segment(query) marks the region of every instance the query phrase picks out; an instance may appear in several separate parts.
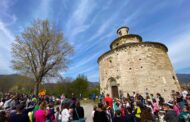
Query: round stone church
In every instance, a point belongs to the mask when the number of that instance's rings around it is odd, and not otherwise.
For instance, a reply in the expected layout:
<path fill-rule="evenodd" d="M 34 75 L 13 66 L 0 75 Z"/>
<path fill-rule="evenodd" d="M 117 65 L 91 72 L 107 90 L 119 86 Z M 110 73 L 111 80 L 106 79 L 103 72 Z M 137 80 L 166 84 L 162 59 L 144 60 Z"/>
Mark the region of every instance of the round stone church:
<path fill-rule="evenodd" d="M 129 28 L 127 27 L 122 27 L 117 30 L 118 39 L 117 37 L 110 45 L 110 50 L 102 55 L 98 58 L 99 68 L 99 74 L 100 86 L 101 92 L 108 93 L 113 97 L 118 97 L 121 95 L 127 96 L 127 93 L 132 94 L 134 91 L 143 95 L 145 95 L 146 92 L 155 94 L 157 93 L 161 93 L 163 97 L 167 98 L 170 97 L 172 90 L 179 91 L 180 87 L 176 74 L 172 66 L 171 62 L 167 53 L 168 49 L 163 43 L 155 42 L 143 41 L 142 37 L 138 35 L 134 34 L 128 34 Z"/>

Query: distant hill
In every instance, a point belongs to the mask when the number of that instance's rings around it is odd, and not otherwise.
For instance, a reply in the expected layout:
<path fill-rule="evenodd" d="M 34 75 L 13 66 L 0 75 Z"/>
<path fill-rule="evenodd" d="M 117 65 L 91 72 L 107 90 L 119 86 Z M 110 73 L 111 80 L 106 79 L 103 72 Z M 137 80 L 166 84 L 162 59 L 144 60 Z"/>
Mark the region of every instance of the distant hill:
<path fill-rule="evenodd" d="M 181 84 L 185 84 L 190 83 L 190 74 L 177 74 L 177 77 L 179 81 Z"/>
<path fill-rule="evenodd" d="M 31 81 L 31 79 L 24 77 L 26 76 L 17 75 L 19 74 L 14 74 L 6 75 L 0 74 L 0 81 L 4 79 L 5 81 L 5 78 L 7 82 L 17 82 L 19 80 Z M 190 74 L 177 74 L 177 77 L 180 83 L 185 84 L 189 82 L 190 82 Z M 100 85 L 99 84 L 99 82 L 89 82 L 89 85 L 93 87 Z"/>
<path fill-rule="evenodd" d="M 99 82 L 89 82 L 89 85 L 94 86 L 98 86 L 99 84 Z"/>
<path fill-rule="evenodd" d="M 0 77 L 0 81 L 2 81 L 6 80 L 8 82 L 13 82 L 24 81 L 28 82 L 26 81 L 30 81 L 33 79 L 28 78 L 28 77 L 17 74 L 3 75 L 1 73 Z"/>

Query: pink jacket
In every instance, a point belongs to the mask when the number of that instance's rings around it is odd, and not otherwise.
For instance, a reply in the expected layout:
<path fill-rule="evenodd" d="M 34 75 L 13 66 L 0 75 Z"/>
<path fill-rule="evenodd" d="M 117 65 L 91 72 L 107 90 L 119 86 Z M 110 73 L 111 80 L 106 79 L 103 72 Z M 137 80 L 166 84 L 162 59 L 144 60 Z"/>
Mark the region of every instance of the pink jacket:
<path fill-rule="evenodd" d="M 180 110 L 178 105 L 175 105 L 173 108 L 173 109 L 176 113 L 178 116 L 180 114 Z"/>
<path fill-rule="evenodd" d="M 157 102 L 153 103 L 153 112 L 158 112 L 159 110 L 158 104 L 156 103 Z"/>

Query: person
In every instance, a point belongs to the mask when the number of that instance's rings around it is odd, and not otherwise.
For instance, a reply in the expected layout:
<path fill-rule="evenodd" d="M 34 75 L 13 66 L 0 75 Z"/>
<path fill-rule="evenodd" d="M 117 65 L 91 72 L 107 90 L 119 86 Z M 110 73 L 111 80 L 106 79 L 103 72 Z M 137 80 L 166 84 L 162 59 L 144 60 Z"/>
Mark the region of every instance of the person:
<path fill-rule="evenodd" d="M 76 106 L 73 111 L 73 122 L 76 122 L 74 121 L 78 122 L 79 119 L 81 121 L 79 122 L 84 122 L 85 121 L 84 116 L 84 111 L 83 107 L 80 106 L 80 102 L 78 100 L 76 103 Z"/>
<path fill-rule="evenodd" d="M 102 103 L 98 103 L 98 107 L 95 112 L 94 115 L 93 122 L 109 122 L 105 111 L 103 111 L 103 104 Z"/>
<path fill-rule="evenodd" d="M 182 92 L 183 99 L 186 99 L 187 94 L 188 94 L 187 90 L 184 89 Z"/>
<path fill-rule="evenodd" d="M 139 122 L 154 122 L 155 120 L 152 113 L 150 108 L 148 107 L 146 107 L 145 110 L 142 111 L 141 117 L 141 121 Z"/>
<path fill-rule="evenodd" d="M 109 95 L 108 93 L 104 99 L 104 103 L 108 104 L 112 109 L 113 107 L 113 100 Z"/>
<path fill-rule="evenodd" d="M 16 107 L 16 112 L 12 113 L 9 118 L 9 122 L 30 122 L 28 115 L 25 113 L 24 112 L 24 105 L 20 104 L 19 103 Z"/>
<path fill-rule="evenodd" d="M 61 122 L 61 115 L 60 108 L 58 107 L 56 107 L 55 118 L 55 122 Z"/>
<path fill-rule="evenodd" d="M 162 97 L 160 93 L 157 93 L 157 97 L 159 100 L 158 102 L 160 107 L 161 106 L 163 105 L 165 101 L 163 97 Z"/>
<path fill-rule="evenodd" d="M 0 104 L 0 109 L 2 109 L 5 101 L 2 97 L 1 99 Z"/>
<path fill-rule="evenodd" d="M 91 114 L 91 117 L 93 121 L 95 110 L 96 112 L 97 107 L 96 104 L 93 108 L 93 110 Z"/>
<path fill-rule="evenodd" d="M 113 122 L 124 122 L 124 120 L 122 118 L 122 114 L 120 110 L 117 110 L 114 117 Z"/>
<path fill-rule="evenodd" d="M 46 101 L 44 101 L 40 104 L 39 109 L 40 110 L 35 111 L 34 115 L 35 119 L 35 122 L 46 122 L 46 117 L 48 113 L 48 111 L 46 109 Z"/>
<path fill-rule="evenodd" d="M 113 110 L 114 114 L 117 110 L 120 110 L 119 105 L 119 99 L 117 98 L 115 98 L 113 104 Z M 109 105 L 108 101 L 106 104 L 109 106 Z"/>
<path fill-rule="evenodd" d="M 156 99 L 153 99 L 153 111 L 154 115 L 158 117 L 159 107 L 157 103 Z"/>
<path fill-rule="evenodd" d="M 55 115 L 54 106 L 52 102 L 51 102 L 50 101 L 49 106 L 47 117 L 46 122 L 53 122 L 55 120 L 55 116 L 54 113 Z"/>
<path fill-rule="evenodd" d="M 141 113 L 140 102 L 139 101 L 134 103 L 135 105 L 134 104 L 135 108 L 135 113 L 134 111 L 135 117 L 135 121 L 137 122 L 141 122 Z"/>
<path fill-rule="evenodd" d="M 151 101 L 147 101 L 147 103 L 146 107 L 149 107 L 150 108 L 152 113 L 154 113 L 153 107 L 154 109 L 154 107 Z"/>
<path fill-rule="evenodd" d="M 109 122 L 112 122 L 112 115 L 110 105 L 109 107 L 108 105 L 104 107 L 107 117 Z"/>
<path fill-rule="evenodd" d="M 64 103 L 63 105 L 62 103 L 62 107 L 61 118 L 61 122 L 69 122 L 71 115 L 70 117 L 69 108 L 69 104 L 68 103 Z"/>
<path fill-rule="evenodd" d="M 96 94 L 94 93 L 93 92 L 92 97 L 92 98 L 95 103 L 96 98 Z"/>
<path fill-rule="evenodd" d="M 0 122 L 8 122 L 8 118 L 6 112 L 4 111 L 0 111 Z"/>
<path fill-rule="evenodd" d="M 188 113 L 189 109 L 187 106 L 184 106 L 183 110 L 180 114 L 179 116 L 180 120 L 180 122 L 190 122 L 190 114 L 189 111 Z"/>
<path fill-rule="evenodd" d="M 173 103 L 174 104 L 173 108 L 177 115 L 181 114 L 180 113 L 180 108 L 175 100 Z"/>
<path fill-rule="evenodd" d="M 161 109 L 160 108 L 158 115 L 159 122 L 165 122 L 164 117 L 165 115 L 165 111 Z"/>
<path fill-rule="evenodd" d="M 135 117 L 133 113 L 132 115 L 132 109 L 129 107 L 126 108 L 126 113 L 125 122 L 135 122 Z"/>
<path fill-rule="evenodd" d="M 167 122 L 179 122 L 179 119 L 176 113 L 173 109 L 173 104 L 172 104 L 168 102 L 168 103 L 163 104 L 163 108 L 166 113 L 165 112 L 164 120 Z"/>

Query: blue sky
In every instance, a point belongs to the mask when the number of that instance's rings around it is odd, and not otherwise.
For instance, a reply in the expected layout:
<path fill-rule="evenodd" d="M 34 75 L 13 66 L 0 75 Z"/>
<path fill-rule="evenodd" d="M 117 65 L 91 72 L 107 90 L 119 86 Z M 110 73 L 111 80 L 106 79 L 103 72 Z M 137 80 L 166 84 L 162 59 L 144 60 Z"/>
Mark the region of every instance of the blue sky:
<path fill-rule="evenodd" d="M 0 0 L 0 67 L 0 74 L 9 74 L 15 72 L 10 68 L 11 53 L 10 55 L 11 47 L 11 43 L 14 42 L 15 36 L 19 34 L 35 19 L 48 19 L 53 23 L 61 30 L 63 31 L 65 39 L 69 41 L 74 46 L 75 50 L 74 55 L 70 58 L 71 62 L 67 71 L 62 73 L 63 76 L 75 78 L 78 74 L 83 74 L 87 76 L 90 81 L 98 81 L 98 69 L 97 58 L 106 51 L 108 51 L 110 43 L 117 37 L 116 30 L 121 26 L 128 26 L 130 29 L 129 33 L 133 33 L 141 35 L 144 41 L 158 41 L 165 44 L 169 49 L 168 54 L 177 73 L 190 73 L 190 53 L 189 55 L 190 47 L 190 7 L 189 9 L 190 1 L 188 0 L 116 0 L 46 0 Z"/>

